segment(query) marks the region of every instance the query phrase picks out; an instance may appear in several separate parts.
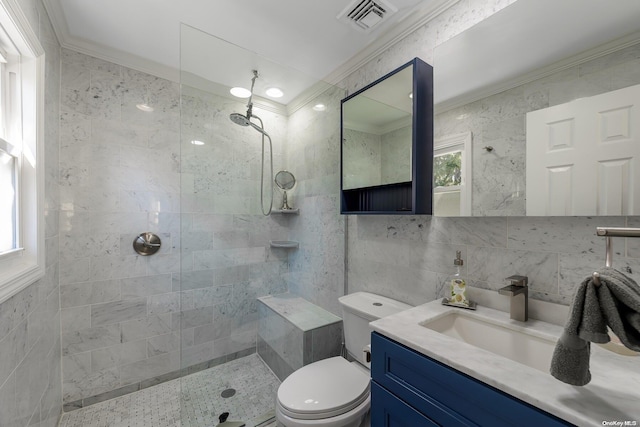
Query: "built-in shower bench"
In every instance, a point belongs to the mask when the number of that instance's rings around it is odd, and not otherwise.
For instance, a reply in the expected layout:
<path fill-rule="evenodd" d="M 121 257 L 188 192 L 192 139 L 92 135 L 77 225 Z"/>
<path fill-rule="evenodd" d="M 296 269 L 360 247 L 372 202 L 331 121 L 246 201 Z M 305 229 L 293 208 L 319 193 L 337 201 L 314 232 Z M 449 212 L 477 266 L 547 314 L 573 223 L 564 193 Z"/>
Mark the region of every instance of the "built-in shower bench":
<path fill-rule="evenodd" d="M 294 371 L 307 364 L 330 357 L 340 355 L 342 336 L 342 319 L 322 308 L 294 294 L 287 293 L 258 298 L 259 321 L 258 328 L 258 354 L 279 378 L 283 380 Z"/>

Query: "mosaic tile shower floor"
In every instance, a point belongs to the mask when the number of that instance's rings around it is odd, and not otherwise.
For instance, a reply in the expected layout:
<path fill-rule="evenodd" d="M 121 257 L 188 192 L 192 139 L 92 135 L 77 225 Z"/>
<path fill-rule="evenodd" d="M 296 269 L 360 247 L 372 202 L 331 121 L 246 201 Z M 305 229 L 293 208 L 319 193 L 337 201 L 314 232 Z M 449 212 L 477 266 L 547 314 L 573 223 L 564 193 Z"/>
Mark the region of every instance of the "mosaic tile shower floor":
<path fill-rule="evenodd" d="M 238 420 L 245 422 L 247 427 L 260 426 L 260 427 L 275 426 L 275 422 L 263 424 L 265 415 L 274 409 L 276 392 L 280 382 L 257 355 L 253 354 L 182 378 L 170 381 L 133 393 L 64 414 L 58 427 L 215 427 L 218 423 L 218 415 L 223 412 L 230 412 L 229 421 Z M 228 398 L 221 397 L 221 392 L 228 388 L 236 389 L 236 394 Z"/>

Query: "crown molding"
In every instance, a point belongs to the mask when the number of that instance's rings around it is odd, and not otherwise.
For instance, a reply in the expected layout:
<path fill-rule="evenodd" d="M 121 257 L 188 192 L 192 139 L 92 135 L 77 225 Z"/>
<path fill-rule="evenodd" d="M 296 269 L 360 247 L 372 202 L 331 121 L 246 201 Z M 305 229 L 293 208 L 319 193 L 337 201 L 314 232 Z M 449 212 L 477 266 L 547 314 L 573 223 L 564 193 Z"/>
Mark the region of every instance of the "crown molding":
<path fill-rule="evenodd" d="M 51 20 L 55 32 L 62 47 L 68 49 L 104 60 L 175 82 L 180 82 L 180 72 L 178 69 L 153 61 L 116 49 L 93 42 L 87 40 L 70 34 L 69 27 L 59 1 L 53 0 L 42 0 L 45 8 Z"/>
<path fill-rule="evenodd" d="M 578 65 L 588 62 L 634 45 L 640 43 L 640 31 L 617 39 L 568 58 L 556 62 L 518 77 L 479 89 L 457 97 L 437 103 L 434 107 L 435 114 L 442 113 L 485 98 L 543 78 Z"/>
<path fill-rule="evenodd" d="M 430 6 L 410 15 L 329 74 L 321 81 L 304 92 L 289 103 L 285 111 L 278 106 L 269 105 L 268 101 L 263 103 L 258 101 L 264 108 L 274 112 L 289 115 L 301 108 L 327 89 L 327 84 L 337 86 L 347 77 L 362 67 L 367 63 L 458 2 L 460 0 L 439 0 Z M 180 82 L 180 70 L 130 54 L 126 52 L 101 45 L 71 35 L 60 3 L 55 0 L 42 0 L 45 8 L 50 18 L 55 32 L 62 47 L 169 80 L 175 82 Z M 557 72 L 603 56 L 640 42 L 640 32 L 638 32 L 592 49 L 576 56 L 563 60 L 508 81 L 489 86 L 455 98 L 438 103 L 435 107 L 435 113 L 441 113 L 462 106 L 550 75 Z M 16 0 L 4 0 L 15 8 Z"/>
<path fill-rule="evenodd" d="M 331 88 L 336 86 L 323 81 L 319 81 L 304 91 L 296 97 L 286 105 L 286 112 L 288 116 L 294 113 L 307 105 L 311 102 L 315 100 L 321 95 Z"/>
<path fill-rule="evenodd" d="M 180 73 L 177 69 L 115 49 L 71 35 L 65 16 L 59 1 L 53 0 L 42 0 L 52 22 L 53 27 L 62 47 L 147 73 L 176 82 L 180 81 Z M 335 85 L 381 53 L 459 1 L 460 0 L 437 0 L 430 6 L 411 14 L 377 39 L 349 60 L 328 75 L 323 81 L 330 84 Z M 309 101 L 310 94 L 323 92 L 316 88 L 298 99 L 290 110 L 295 111 Z"/>
<path fill-rule="evenodd" d="M 45 52 L 36 34 L 24 12 L 16 0 L 1 0 L 0 5 L 6 12 L 8 17 L 16 27 L 20 29 L 20 33 L 13 35 L 24 43 L 32 53 L 34 57 L 38 57 L 44 54 Z"/>

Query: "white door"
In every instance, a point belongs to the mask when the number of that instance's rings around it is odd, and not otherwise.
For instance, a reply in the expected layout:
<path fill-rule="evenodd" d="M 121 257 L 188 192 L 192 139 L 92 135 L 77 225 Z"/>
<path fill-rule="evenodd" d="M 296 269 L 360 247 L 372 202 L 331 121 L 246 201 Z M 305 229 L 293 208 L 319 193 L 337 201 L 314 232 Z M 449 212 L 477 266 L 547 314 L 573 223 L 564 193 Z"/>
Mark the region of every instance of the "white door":
<path fill-rule="evenodd" d="M 526 214 L 532 216 L 557 215 L 630 215 L 640 213 L 640 171 L 640 139 L 637 128 L 640 121 L 640 84 L 604 94 L 576 100 L 568 103 L 533 112 L 527 113 L 526 174 L 527 197 Z"/>

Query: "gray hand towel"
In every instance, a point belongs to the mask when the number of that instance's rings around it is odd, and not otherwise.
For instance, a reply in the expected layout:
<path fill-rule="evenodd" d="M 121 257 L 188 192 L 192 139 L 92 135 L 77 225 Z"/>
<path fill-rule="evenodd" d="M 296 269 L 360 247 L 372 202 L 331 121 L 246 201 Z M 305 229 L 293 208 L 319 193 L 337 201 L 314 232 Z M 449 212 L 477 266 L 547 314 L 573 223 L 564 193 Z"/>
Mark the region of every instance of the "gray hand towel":
<path fill-rule="evenodd" d="M 584 280 L 578 287 L 571 306 L 569 318 L 562 334 L 556 345 L 551 363 L 550 372 L 554 377 L 566 383 L 579 386 L 588 384 L 591 379 L 591 374 L 589 370 L 590 342 L 605 343 L 610 341 L 607 331 L 608 325 L 625 346 L 635 351 L 640 351 L 640 288 L 633 279 L 612 268 L 603 268 L 600 272 L 601 286 L 596 286 L 591 277 Z"/>

